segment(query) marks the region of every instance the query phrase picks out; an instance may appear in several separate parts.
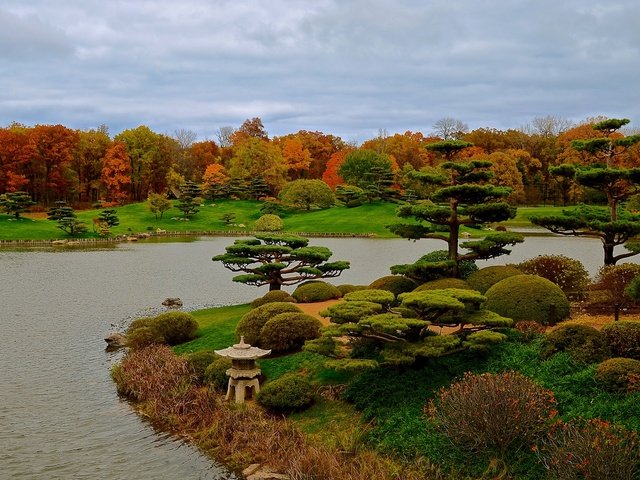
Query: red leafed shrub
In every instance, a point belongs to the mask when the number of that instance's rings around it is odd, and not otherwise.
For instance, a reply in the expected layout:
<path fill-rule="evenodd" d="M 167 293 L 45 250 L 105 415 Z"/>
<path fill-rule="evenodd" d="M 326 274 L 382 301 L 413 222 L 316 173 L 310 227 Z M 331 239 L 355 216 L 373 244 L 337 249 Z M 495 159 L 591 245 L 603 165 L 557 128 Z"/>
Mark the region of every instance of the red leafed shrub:
<path fill-rule="evenodd" d="M 556 402 L 552 392 L 541 387 L 530 379 L 517 372 L 505 372 L 497 374 L 485 373 L 479 375 L 467 372 L 462 379 L 454 383 L 447 389 L 443 388 L 435 400 L 430 401 L 428 408 L 431 418 L 436 421 L 439 428 L 457 445 L 475 451 L 491 450 L 502 454 L 510 447 L 518 448 L 533 443 L 546 429 L 548 421 L 556 415 L 555 406 Z"/>
<path fill-rule="evenodd" d="M 522 341 L 527 343 L 533 340 L 536 336 L 544 334 L 546 330 L 545 326 L 537 322 L 533 321 L 520 321 L 515 325 L 515 329 L 519 331 L 522 335 Z"/>
<path fill-rule="evenodd" d="M 597 419 L 586 420 L 576 419 L 565 423 L 560 420 L 552 426 L 548 435 L 542 445 L 535 449 L 542 462 L 556 480 L 584 479 L 631 480 L 640 478 L 640 440 L 637 432 Z"/>

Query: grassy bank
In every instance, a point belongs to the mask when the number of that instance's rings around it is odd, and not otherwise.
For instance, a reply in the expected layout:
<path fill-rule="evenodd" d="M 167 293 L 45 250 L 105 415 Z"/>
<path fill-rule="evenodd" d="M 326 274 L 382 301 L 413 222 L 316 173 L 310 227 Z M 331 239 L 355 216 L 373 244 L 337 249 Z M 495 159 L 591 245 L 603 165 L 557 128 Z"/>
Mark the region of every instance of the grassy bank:
<path fill-rule="evenodd" d="M 214 203 L 207 202 L 188 222 L 184 220 L 180 211 L 174 208 L 164 213 L 163 218 L 156 218 L 148 209 L 146 203 L 136 203 L 116 208 L 120 224 L 110 230 L 112 235 L 124 235 L 152 231 L 159 229 L 169 232 L 206 231 L 227 232 L 252 231 L 254 222 L 261 216 L 260 209 L 262 202 L 238 200 L 221 200 Z M 286 232 L 302 232 L 324 234 L 328 233 L 365 235 L 372 234 L 380 238 L 388 238 L 395 237 L 384 227 L 389 224 L 397 223 L 401 220 L 395 215 L 397 204 L 381 202 L 377 202 L 353 208 L 338 206 L 323 210 L 299 211 L 288 210 L 282 214 Z M 70 238 L 58 228 L 56 223 L 47 219 L 45 214 L 39 213 L 17 220 L 0 213 L 0 240 L 52 240 Z M 543 215 L 561 213 L 562 207 L 523 207 L 518 209 L 516 218 L 503 224 L 511 228 L 532 226 L 528 220 L 531 215 Z M 77 211 L 78 219 L 88 226 L 89 232 L 79 237 L 84 238 L 98 237 L 92 230 L 92 219 L 97 217 L 101 210 Z M 231 224 L 224 223 L 222 216 L 232 213 L 235 217 Z M 469 229 L 472 235 L 478 234 L 477 230 Z"/>

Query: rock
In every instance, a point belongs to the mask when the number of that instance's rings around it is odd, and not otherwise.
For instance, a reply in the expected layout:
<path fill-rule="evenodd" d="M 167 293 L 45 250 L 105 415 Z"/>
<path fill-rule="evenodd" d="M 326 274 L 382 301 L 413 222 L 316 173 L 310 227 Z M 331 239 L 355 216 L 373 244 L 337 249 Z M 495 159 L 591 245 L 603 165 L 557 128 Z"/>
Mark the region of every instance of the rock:
<path fill-rule="evenodd" d="M 288 475 L 274 472 L 269 467 L 265 466 L 258 466 L 258 470 L 251 474 L 246 476 L 246 480 L 289 480 L 290 478 Z"/>
<path fill-rule="evenodd" d="M 242 471 L 242 476 L 247 477 L 253 474 L 257 471 L 259 470 L 261 465 L 257 463 L 253 464 L 252 464 L 246 468 Z"/>
<path fill-rule="evenodd" d="M 127 346 L 126 345 L 126 338 L 124 334 L 117 332 L 113 332 L 108 335 L 104 339 L 107 344 L 107 349 L 113 350 Z"/>
<path fill-rule="evenodd" d="M 163 306 L 170 309 L 174 309 L 182 308 L 183 304 L 182 300 L 179 298 L 166 298 L 162 303 Z"/>
<path fill-rule="evenodd" d="M 52 240 L 52 245 L 65 245 L 67 242 L 67 240 L 54 240 L 53 242 Z"/>

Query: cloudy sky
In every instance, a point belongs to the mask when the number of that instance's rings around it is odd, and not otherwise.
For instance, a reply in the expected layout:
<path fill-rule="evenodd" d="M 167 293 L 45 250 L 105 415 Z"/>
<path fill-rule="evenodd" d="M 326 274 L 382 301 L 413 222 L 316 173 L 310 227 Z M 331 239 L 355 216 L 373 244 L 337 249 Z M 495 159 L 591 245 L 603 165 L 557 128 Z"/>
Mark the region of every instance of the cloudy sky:
<path fill-rule="evenodd" d="M 595 115 L 631 118 L 633 127 L 640 127 L 640 11 L 636 0 L 311 0 L 1 0 L 0 5 L 0 127 L 15 121 L 30 125 L 60 123 L 80 130 L 107 124 L 112 134 L 143 124 L 160 133 L 173 133 L 177 128 L 197 131 L 199 139 L 214 138 L 217 127 L 240 125 L 245 118 L 261 117 L 269 135 L 281 135 L 302 129 L 322 131 L 358 141 L 375 136 L 381 127 L 391 133 L 411 130 L 429 133 L 437 120 L 449 116 L 463 121 L 471 127 L 517 128 L 540 116 L 553 115 L 576 121 Z"/>

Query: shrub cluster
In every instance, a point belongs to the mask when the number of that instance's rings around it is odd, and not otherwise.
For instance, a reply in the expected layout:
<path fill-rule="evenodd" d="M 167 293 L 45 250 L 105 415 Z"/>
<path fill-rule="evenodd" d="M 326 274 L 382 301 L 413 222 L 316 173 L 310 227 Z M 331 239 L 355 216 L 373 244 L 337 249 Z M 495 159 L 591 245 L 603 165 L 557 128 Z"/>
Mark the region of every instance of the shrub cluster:
<path fill-rule="evenodd" d="M 368 288 L 367 286 L 361 285 L 341 284 L 342 285 L 337 285 L 336 288 L 340 291 L 342 296 L 346 295 L 348 293 L 355 291 L 362 290 Z"/>
<path fill-rule="evenodd" d="M 279 411 L 285 411 L 300 410 L 310 406 L 313 402 L 313 398 L 314 388 L 310 381 L 304 377 L 298 374 L 290 373 L 270 382 L 266 383 L 257 396 L 257 401 L 262 405 L 269 409 Z"/>
<path fill-rule="evenodd" d="M 228 382 L 228 378 L 226 371 L 232 367 L 232 360 L 227 357 L 219 357 L 207 366 L 204 375 L 204 383 L 213 390 L 219 391 L 223 391 L 226 389 Z"/>
<path fill-rule="evenodd" d="M 239 340 L 243 335 L 245 342 L 258 347 L 260 340 L 260 333 L 262 328 L 270 319 L 279 314 L 289 312 L 301 313 L 303 311 L 293 303 L 285 302 L 272 302 L 256 307 L 245 314 L 240 320 L 236 328 L 236 336 Z"/>
<path fill-rule="evenodd" d="M 320 302 L 340 298 L 342 293 L 334 286 L 328 283 L 321 281 L 310 281 L 302 284 L 297 287 L 292 294 L 292 296 L 297 302 L 304 303 Z"/>
<path fill-rule="evenodd" d="M 365 301 L 379 304 L 387 307 L 393 303 L 395 299 L 395 294 L 389 290 L 383 289 L 374 289 L 370 288 L 370 289 L 361 290 L 349 293 L 345 295 L 344 300 L 349 301 Z"/>
<path fill-rule="evenodd" d="M 149 317 L 138 319 L 132 322 L 127 331 L 127 345 L 132 348 L 141 348 L 153 344 L 161 344 L 176 345 L 194 339 L 199 324 L 191 314 L 184 312 L 166 312 L 154 317 Z"/>
<path fill-rule="evenodd" d="M 399 275 L 388 275 L 375 280 L 369 285 L 369 289 L 384 290 L 391 292 L 396 296 L 402 293 L 409 292 L 416 288 L 417 284 L 412 280 L 406 277 Z"/>
<path fill-rule="evenodd" d="M 591 326 L 575 323 L 567 322 L 555 328 L 546 334 L 543 344 L 542 354 L 545 359 L 559 352 L 565 352 L 576 361 L 584 363 L 596 363 L 602 361 L 610 356 L 610 351 L 603 333 Z"/>
<path fill-rule="evenodd" d="M 589 275 L 581 262 L 563 255 L 541 255 L 534 258 L 518 264 L 517 267 L 522 273 L 536 275 L 543 277 L 558 285 L 569 299 L 575 300 L 584 298 L 586 290 L 590 282 Z"/>
<path fill-rule="evenodd" d="M 553 392 L 544 389 L 528 378 L 517 372 L 506 372 L 498 374 L 485 373 L 479 375 L 467 372 L 462 379 L 441 390 L 435 401 L 431 400 L 428 408 L 431 418 L 437 422 L 437 426 L 457 445 L 473 451 L 491 450 L 503 454 L 508 448 L 516 448 L 531 444 L 545 432 L 549 420 L 555 416 L 555 400 Z"/>
<path fill-rule="evenodd" d="M 636 391 L 640 385 L 637 380 L 640 378 L 640 360 L 625 358 L 611 358 L 599 364 L 596 371 L 595 377 L 596 381 L 602 385 L 605 390 L 616 393 L 623 393 L 631 391 Z"/>
<path fill-rule="evenodd" d="M 554 479 L 591 479 L 628 480 L 640 478 L 640 440 L 637 433 L 598 419 L 585 420 L 576 419 L 566 423 L 561 421 L 554 424 L 542 445 L 537 450 L 537 454 Z"/>
<path fill-rule="evenodd" d="M 219 357 L 213 351 L 204 350 L 184 355 L 194 375 L 193 381 L 198 384 L 203 384 L 204 380 L 205 372 L 208 366 Z"/>
<path fill-rule="evenodd" d="M 492 266 L 483 268 L 471 273 L 467 279 L 466 279 L 471 288 L 484 294 L 487 290 L 500 281 L 506 278 L 522 274 L 524 273 L 517 268 L 512 266 L 505 265 L 503 266 Z"/>
<path fill-rule="evenodd" d="M 566 318 L 570 311 L 570 304 L 566 296 L 559 287 L 547 279 L 534 275 L 514 275 L 498 282 L 488 289 L 485 294 L 487 298 L 485 308 L 512 319 L 517 322 L 522 320 L 535 321 L 544 325 L 552 325 Z M 474 286 L 470 278 L 469 283 Z"/>
<path fill-rule="evenodd" d="M 610 323 L 604 326 L 601 331 L 604 335 L 613 356 L 629 358 L 640 360 L 640 321 L 617 321 L 619 322 Z"/>
<path fill-rule="evenodd" d="M 261 329 L 259 343 L 262 348 L 273 350 L 275 352 L 282 352 L 299 349 L 303 346 L 305 341 L 320 337 L 320 332 L 322 325 L 318 319 L 307 314 L 290 312 L 276 315 L 267 322 Z"/>
<path fill-rule="evenodd" d="M 250 305 L 252 309 L 268 303 L 279 302 L 288 302 L 295 303 L 295 299 L 291 295 L 285 291 L 281 290 L 273 290 L 268 292 L 264 295 L 252 301 Z"/>

